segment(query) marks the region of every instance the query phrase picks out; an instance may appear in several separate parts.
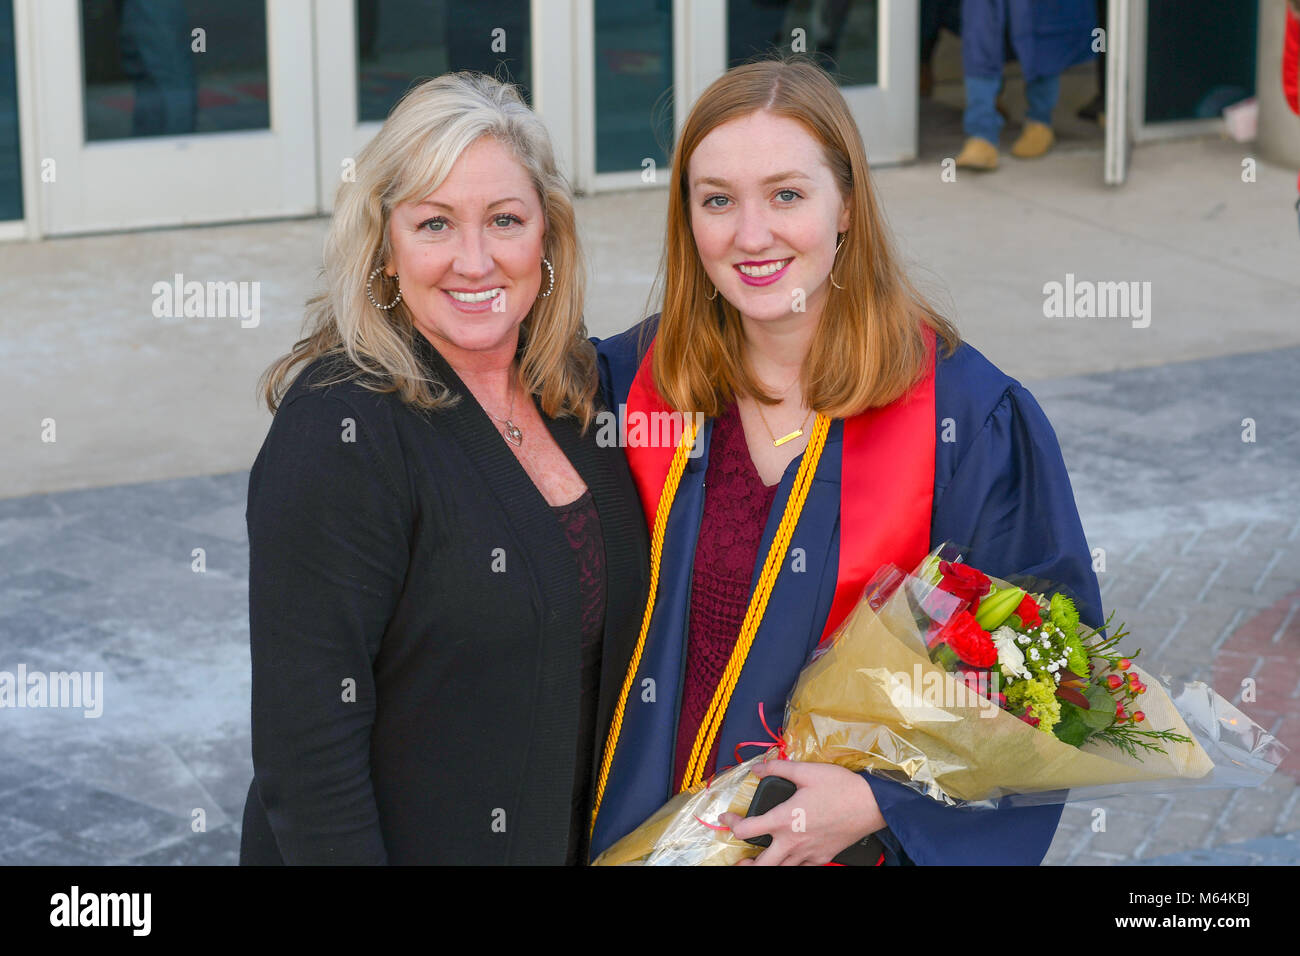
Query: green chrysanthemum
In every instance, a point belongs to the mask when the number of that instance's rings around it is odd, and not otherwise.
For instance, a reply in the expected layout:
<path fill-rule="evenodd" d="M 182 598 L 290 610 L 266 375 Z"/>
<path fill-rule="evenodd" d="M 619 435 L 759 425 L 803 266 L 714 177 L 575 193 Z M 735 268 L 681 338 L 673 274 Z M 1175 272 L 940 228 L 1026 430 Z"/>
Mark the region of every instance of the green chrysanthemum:
<path fill-rule="evenodd" d="M 1068 635 L 1074 635 L 1079 624 L 1079 617 L 1078 612 L 1072 600 L 1064 595 L 1057 593 L 1051 597 L 1049 609 L 1049 617 L 1053 624 L 1061 628 Z"/>
<path fill-rule="evenodd" d="M 1069 670 L 1081 677 L 1088 677 L 1088 655 L 1080 639 L 1072 632 L 1067 632 L 1064 639 L 1064 645 L 1068 653 L 1067 664 Z"/>

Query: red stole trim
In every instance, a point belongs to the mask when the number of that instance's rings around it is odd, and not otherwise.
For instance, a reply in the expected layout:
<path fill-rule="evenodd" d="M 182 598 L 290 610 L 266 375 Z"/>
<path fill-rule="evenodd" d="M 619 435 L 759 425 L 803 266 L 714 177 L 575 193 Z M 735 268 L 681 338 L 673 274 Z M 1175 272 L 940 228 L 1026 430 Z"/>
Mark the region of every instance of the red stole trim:
<path fill-rule="evenodd" d="M 841 475 L 840 554 L 836 589 L 822 640 L 826 639 L 855 607 L 866 584 L 881 566 L 891 562 L 907 573 L 917 566 L 929 551 L 935 464 L 935 366 L 936 334 L 925 325 L 929 366 L 925 377 L 891 405 L 871 409 L 844 422 Z"/>
<path fill-rule="evenodd" d="M 935 332 L 924 326 L 929 355 L 927 374 L 910 390 L 888 406 L 872 409 L 844 421 L 841 466 L 840 549 L 836 587 L 823 636 L 824 641 L 855 607 L 867 582 L 883 564 L 891 563 L 908 572 L 929 552 L 935 461 Z M 652 445 L 626 448 L 628 462 L 651 530 L 674 449 Z M 652 342 L 630 386 L 626 407 L 626 417 L 672 411 L 654 387 L 651 368 Z"/>
<path fill-rule="evenodd" d="M 649 530 L 653 534 L 655 518 L 661 493 L 676 449 L 656 442 L 634 446 L 628 441 L 627 422 L 632 420 L 634 412 L 646 420 L 654 413 L 671 412 L 671 408 L 658 393 L 653 381 L 652 358 L 655 342 L 652 341 L 631 384 L 626 402 L 626 415 L 621 427 L 621 436 L 632 475 L 636 484 Z"/>

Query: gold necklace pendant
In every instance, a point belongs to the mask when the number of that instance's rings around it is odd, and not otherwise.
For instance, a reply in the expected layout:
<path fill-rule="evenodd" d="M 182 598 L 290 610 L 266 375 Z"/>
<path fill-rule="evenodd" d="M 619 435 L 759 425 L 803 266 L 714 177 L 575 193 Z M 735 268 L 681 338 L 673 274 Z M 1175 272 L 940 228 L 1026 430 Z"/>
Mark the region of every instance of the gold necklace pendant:
<path fill-rule="evenodd" d="M 785 435 L 778 439 L 772 431 L 770 425 L 762 411 L 761 405 L 756 402 L 755 407 L 765 428 L 768 432 L 770 438 L 774 447 L 779 447 L 802 436 L 804 433 L 803 429 L 812 413 L 810 408 L 804 420 L 796 430 Z"/>

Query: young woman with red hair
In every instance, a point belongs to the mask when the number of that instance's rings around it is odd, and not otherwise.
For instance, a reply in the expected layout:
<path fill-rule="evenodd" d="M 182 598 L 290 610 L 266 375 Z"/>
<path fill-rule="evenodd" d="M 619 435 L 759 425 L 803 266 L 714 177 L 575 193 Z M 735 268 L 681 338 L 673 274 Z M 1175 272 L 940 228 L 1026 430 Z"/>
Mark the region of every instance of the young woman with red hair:
<path fill-rule="evenodd" d="M 730 761 L 738 743 L 766 738 L 759 714 L 778 715 L 808 655 L 853 607 L 869 577 L 887 561 L 909 570 L 945 539 L 967 545 L 967 560 L 1000 578 L 1018 574 L 1051 580 L 1073 595 L 1086 624 L 1102 624 L 1099 590 L 1057 439 L 1030 392 L 984 359 L 910 284 L 896 259 L 870 181 L 862 139 L 838 87 L 821 69 L 803 60 L 769 60 L 733 68 L 705 91 L 692 109 L 676 144 L 668 211 L 661 314 L 598 345 L 603 389 L 611 408 L 626 403 L 626 414 L 701 413 L 704 421 L 693 456 L 669 447 L 634 447 L 629 435 L 628 459 L 652 533 L 652 612 L 625 675 L 597 781 L 593 857 L 638 825 L 678 790 L 697 786 Z M 947 807 L 898 783 L 831 765 L 771 761 L 761 771 L 786 777 L 799 788 L 788 802 L 755 819 L 725 818 L 737 837 L 774 834 L 759 864 L 818 864 L 874 833 L 888 863 L 1040 863 L 1052 839 L 1062 805 L 979 811 Z M 794 807 L 804 810 L 805 829 L 790 826 Z"/>

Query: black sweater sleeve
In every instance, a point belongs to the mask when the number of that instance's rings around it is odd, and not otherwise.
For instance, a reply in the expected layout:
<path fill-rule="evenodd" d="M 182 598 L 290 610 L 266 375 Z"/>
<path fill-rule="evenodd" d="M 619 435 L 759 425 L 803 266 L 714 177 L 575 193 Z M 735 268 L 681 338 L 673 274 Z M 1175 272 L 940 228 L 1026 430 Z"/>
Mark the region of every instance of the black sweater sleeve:
<path fill-rule="evenodd" d="M 357 410 L 363 403 L 306 389 L 280 407 L 250 475 L 246 518 L 250 550 L 250 631 L 252 666 L 252 749 L 257 790 L 285 864 L 385 864 L 387 860 L 370 774 L 370 739 L 376 704 L 372 665 L 403 586 L 409 554 L 411 504 L 392 421 L 373 413 L 365 421 Z"/>

